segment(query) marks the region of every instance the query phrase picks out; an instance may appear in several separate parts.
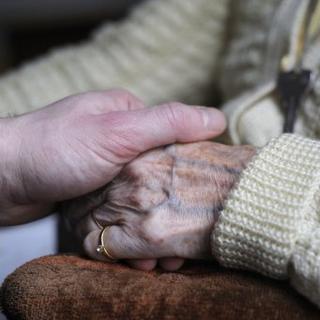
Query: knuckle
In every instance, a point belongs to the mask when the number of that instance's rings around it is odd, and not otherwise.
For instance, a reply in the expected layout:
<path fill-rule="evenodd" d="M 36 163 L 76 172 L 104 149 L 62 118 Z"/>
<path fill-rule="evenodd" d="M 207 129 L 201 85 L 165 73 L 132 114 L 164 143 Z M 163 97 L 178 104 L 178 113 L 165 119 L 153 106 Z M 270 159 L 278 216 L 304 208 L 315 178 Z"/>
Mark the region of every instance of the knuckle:
<path fill-rule="evenodd" d="M 186 107 L 182 103 L 176 102 L 172 102 L 167 104 L 162 108 L 163 115 L 171 127 L 176 128 L 181 126 L 185 124 L 186 120 Z"/>
<path fill-rule="evenodd" d="M 125 89 L 119 88 L 114 88 L 116 89 L 111 89 L 108 93 L 116 98 L 127 101 L 135 101 L 139 99 L 134 95 L 134 94 L 129 91 Z"/>
<path fill-rule="evenodd" d="M 77 95 L 78 99 L 88 101 L 95 102 L 99 102 L 104 99 L 111 99 L 117 102 L 123 103 L 124 102 L 128 103 L 138 101 L 138 98 L 136 97 L 130 92 L 125 89 L 117 88 L 113 89 L 111 89 L 103 91 L 95 90 L 82 93 Z"/>
<path fill-rule="evenodd" d="M 122 88 L 115 88 L 111 89 L 107 91 L 108 93 L 109 94 L 120 97 L 124 98 L 125 97 L 133 97 L 133 94 L 127 90 Z"/>
<path fill-rule="evenodd" d="M 164 244 L 166 236 L 165 235 L 157 226 L 161 225 L 161 221 L 155 221 L 158 220 L 154 218 L 142 224 L 142 228 L 144 235 L 143 239 L 144 238 L 146 242 L 150 244 L 154 247 L 160 247 Z"/>
<path fill-rule="evenodd" d="M 117 89 L 112 89 L 109 93 L 117 102 L 121 104 L 125 104 L 128 108 L 128 110 L 134 110 L 138 108 L 139 107 L 143 107 L 144 105 L 142 101 L 132 93 L 129 91 L 125 89 L 119 88 L 115 88 Z"/>

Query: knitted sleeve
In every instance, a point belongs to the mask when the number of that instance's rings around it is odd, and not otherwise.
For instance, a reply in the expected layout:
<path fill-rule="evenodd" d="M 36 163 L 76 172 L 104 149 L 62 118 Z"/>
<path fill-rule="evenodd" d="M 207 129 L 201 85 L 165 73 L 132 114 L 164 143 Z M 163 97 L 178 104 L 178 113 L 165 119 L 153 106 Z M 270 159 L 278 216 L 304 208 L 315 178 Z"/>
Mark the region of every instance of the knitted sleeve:
<path fill-rule="evenodd" d="M 9 74 L 0 79 L 0 116 L 10 114 L 18 114 L 35 109 L 68 95 L 83 91 L 105 89 L 112 87 L 124 87 L 144 99 L 148 105 L 170 100 L 180 100 L 190 103 L 201 103 L 204 98 L 206 89 L 211 86 L 213 75 L 219 62 L 218 58 L 222 43 L 228 0 L 221 1 L 217 0 L 160 0 L 146 2 L 141 5 L 123 22 L 103 26 L 93 37 L 89 42 L 78 46 L 71 46 L 51 53 L 47 56 L 23 67 L 19 70 Z"/>
<path fill-rule="evenodd" d="M 320 306 L 320 142 L 293 135 L 286 134 L 271 142 L 263 148 L 243 173 L 239 183 L 233 191 L 212 234 L 212 250 L 214 257 L 224 265 L 229 267 L 253 270 L 268 276 L 281 279 L 289 279 L 293 286 L 302 294 Z"/>

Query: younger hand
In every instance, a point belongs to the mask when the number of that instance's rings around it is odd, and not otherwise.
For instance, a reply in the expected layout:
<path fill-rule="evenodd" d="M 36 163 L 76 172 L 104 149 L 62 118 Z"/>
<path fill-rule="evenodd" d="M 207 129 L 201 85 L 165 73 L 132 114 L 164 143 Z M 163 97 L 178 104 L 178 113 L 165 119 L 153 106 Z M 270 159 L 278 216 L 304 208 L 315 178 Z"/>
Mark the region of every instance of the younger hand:
<path fill-rule="evenodd" d="M 222 113 L 214 109 L 187 106 L 180 103 L 171 103 L 147 109 L 138 98 L 123 90 L 111 90 L 99 92 L 90 92 L 66 98 L 38 111 L 12 118 L 2 119 L 0 123 L 0 179 L 1 185 L 0 208 L 0 226 L 27 222 L 49 213 L 56 202 L 80 196 L 104 186 L 120 172 L 124 165 L 145 151 L 163 145 L 176 142 L 188 142 L 206 139 L 219 135 L 225 129 L 225 121 Z"/>

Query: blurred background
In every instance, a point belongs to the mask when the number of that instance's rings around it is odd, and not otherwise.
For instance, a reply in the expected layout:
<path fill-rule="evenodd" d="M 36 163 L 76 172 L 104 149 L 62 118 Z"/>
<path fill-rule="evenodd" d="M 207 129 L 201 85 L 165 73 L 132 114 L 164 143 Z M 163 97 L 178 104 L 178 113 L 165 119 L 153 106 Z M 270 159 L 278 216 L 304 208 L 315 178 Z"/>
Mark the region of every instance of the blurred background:
<path fill-rule="evenodd" d="M 54 48 L 67 44 L 79 42 L 86 39 L 98 26 L 107 21 L 111 22 L 122 19 L 127 15 L 133 7 L 143 0 L 33 0 L 0 0 L 0 76 L 24 63 L 42 55 Z M 69 251 L 73 246 L 72 239 L 68 239 L 60 225 L 57 214 L 39 221 L 18 227 L 0 228 L 0 284 L 9 273 L 25 262 L 39 256 L 56 253 L 58 251 Z"/>
<path fill-rule="evenodd" d="M 127 15 L 132 7 L 143 0 L 140 0 L 61 0 L 0 0 L 0 72 L 3 72 L 26 61 L 42 54 L 54 47 L 60 46 L 72 42 L 76 42 L 86 38 L 90 33 L 94 29 L 104 22 L 118 20 Z"/>

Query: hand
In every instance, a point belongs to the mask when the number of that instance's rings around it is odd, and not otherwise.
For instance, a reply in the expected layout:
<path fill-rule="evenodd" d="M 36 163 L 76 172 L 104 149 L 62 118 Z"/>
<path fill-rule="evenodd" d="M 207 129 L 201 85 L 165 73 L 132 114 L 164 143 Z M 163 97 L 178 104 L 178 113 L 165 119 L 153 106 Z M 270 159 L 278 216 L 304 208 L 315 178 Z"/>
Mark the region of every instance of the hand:
<path fill-rule="evenodd" d="M 184 142 L 210 138 L 221 133 L 225 126 L 225 120 L 221 112 L 214 109 L 191 107 L 178 103 L 172 103 L 147 109 L 140 100 L 124 90 L 107 91 L 86 93 L 66 98 L 38 111 L 13 118 L 0 119 L 0 148 L 1 152 L 0 171 L 1 190 L 0 203 L 0 225 L 16 224 L 30 221 L 48 214 L 56 202 L 83 195 L 104 185 L 119 173 L 123 166 L 142 152 L 155 147 L 177 141 Z"/>
<path fill-rule="evenodd" d="M 173 145 L 156 149 L 145 153 L 125 166 L 119 175 L 107 186 L 90 194 L 66 204 L 64 208 L 66 216 L 80 238 L 84 239 L 84 247 L 89 256 L 103 261 L 104 257 L 96 252 L 96 248 L 99 241 L 100 230 L 95 223 L 92 216 L 102 225 L 112 224 L 105 234 L 105 244 L 114 257 L 121 259 L 132 259 L 130 265 L 137 266 L 137 259 L 153 259 L 153 264 L 149 264 L 143 269 L 152 269 L 155 265 L 155 259 L 161 258 L 160 265 L 167 269 L 176 269 L 181 266 L 183 260 L 168 259 L 164 257 L 203 259 L 210 257 L 210 234 L 222 208 L 224 202 L 233 186 L 238 180 L 240 174 L 255 153 L 255 148 L 248 146 L 228 146 L 211 142 L 200 142 L 191 144 Z"/>

